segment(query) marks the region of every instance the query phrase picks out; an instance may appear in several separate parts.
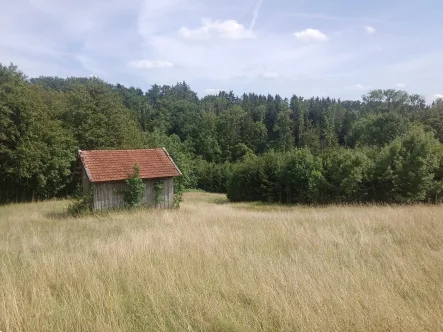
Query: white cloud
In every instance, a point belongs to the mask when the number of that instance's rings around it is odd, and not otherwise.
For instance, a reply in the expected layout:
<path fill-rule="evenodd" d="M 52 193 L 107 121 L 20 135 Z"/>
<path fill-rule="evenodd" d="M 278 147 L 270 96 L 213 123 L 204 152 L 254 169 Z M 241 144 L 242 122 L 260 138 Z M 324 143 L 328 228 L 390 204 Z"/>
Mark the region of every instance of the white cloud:
<path fill-rule="evenodd" d="M 225 21 L 206 19 L 202 19 L 202 27 L 195 29 L 190 29 L 186 27 L 180 28 L 179 32 L 180 36 L 186 39 L 202 40 L 219 39 L 244 40 L 242 39 L 253 39 L 257 36 L 250 30 L 247 30 L 243 25 L 239 23 L 235 20 L 225 20 Z"/>
<path fill-rule="evenodd" d="M 174 64 L 168 61 L 162 60 L 147 60 L 146 59 L 142 60 L 132 61 L 128 63 L 129 67 L 137 69 L 163 69 L 170 68 L 174 67 Z"/>
<path fill-rule="evenodd" d="M 443 94 L 436 94 L 433 96 L 435 100 L 439 99 L 443 99 Z"/>
<path fill-rule="evenodd" d="M 280 75 L 276 73 L 272 72 L 264 72 L 259 74 L 259 78 L 265 79 L 268 80 L 274 80 L 280 78 Z"/>
<path fill-rule="evenodd" d="M 304 42 L 313 42 L 320 41 L 320 42 L 329 40 L 328 39 L 328 37 L 322 32 L 318 30 L 309 28 L 302 31 L 297 32 L 293 33 L 297 40 Z"/>
<path fill-rule="evenodd" d="M 223 89 L 213 88 L 209 88 L 211 89 L 205 89 L 204 91 L 206 96 L 207 95 L 218 95 L 221 91 L 225 91 Z"/>
<path fill-rule="evenodd" d="M 365 26 L 364 28 L 367 34 L 373 34 L 377 31 L 376 30 L 374 27 L 370 26 Z"/>
<path fill-rule="evenodd" d="M 431 43 L 442 34 L 441 29 L 427 29 L 426 24 L 418 24 L 416 33 L 410 33 L 407 20 L 396 19 L 396 13 L 384 12 L 397 23 L 396 43 L 381 34 L 382 19 L 353 15 L 349 17 L 332 17 L 321 14 L 296 14 L 297 22 L 306 21 L 310 23 L 285 35 L 284 31 L 293 26 L 297 6 L 295 2 L 278 0 L 279 9 L 271 12 L 263 10 L 267 3 L 259 0 L 236 1 L 168 0 L 97 0 L 92 2 L 85 0 L 62 2 L 56 0 L 4 1 L 0 15 L 0 27 L 9 34 L 0 34 L 0 62 L 6 64 L 12 61 L 29 76 L 88 76 L 92 73 L 107 81 L 144 87 L 154 84 L 171 84 L 185 80 L 197 91 L 203 93 L 206 88 L 224 87 L 237 93 L 248 91 L 289 95 L 295 92 L 306 97 L 320 94 L 346 98 L 359 98 L 370 85 L 375 88 L 395 87 L 396 82 L 408 82 L 408 90 L 426 95 L 430 101 L 436 92 L 443 93 L 434 87 L 439 87 L 443 73 L 441 62 L 443 50 L 441 45 Z M 300 42 L 291 33 L 302 33 L 305 28 L 318 28 L 331 42 Z M 365 25 L 370 25 L 378 30 L 372 35 L 366 35 Z M 257 30 L 262 18 L 268 29 Z M 212 21 L 200 22 L 201 18 L 212 14 Z M 346 27 L 356 27 L 356 33 L 346 33 Z M 191 41 L 202 37 L 211 39 L 205 42 Z M 228 22 L 233 28 L 228 30 L 225 19 L 236 18 Z M 371 43 L 361 36 L 378 38 Z M 232 42 L 232 38 L 243 39 L 246 35 L 246 41 Z M 383 51 L 383 59 L 377 56 L 376 50 Z M 179 34 L 179 28 L 184 27 L 184 37 Z M 305 31 L 299 38 L 310 34 Z M 417 43 L 425 46 L 416 49 Z"/>
<path fill-rule="evenodd" d="M 355 90 L 364 91 L 369 90 L 372 88 L 369 86 L 365 86 L 361 84 L 355 84 L 353 85 L 345 87 L 349 90 Z"/>
<path fill-rule="evenodd" d="M 265 34 L 259 38 L 239 43 L 224 43 L 220 42 L 208 43 L 193 43 L 173 35 L 152 36 L 146 42 L 155 53 L 156 58 L 169 60 L 173 63 L 180 64 L 180 71 L 172 70 L 153 71 L 149 78 L 144 78 L 148 83 L 159 82 L 166 84 L 173 84 L 178 81 L 185 79 L 190 85 L 199 89 L 198 84 L 200 83 L 202 94 L 209 84 L 236 89 L 241 93 L 246 90 L 278 93 L 293 93 L 291 84 L 280 85 L 280 79 L 276 79 L 276 72 L 287 81 L 294 79 L 303 81 L 305 78 L 329 76 L 338 68 L 345 65 L 354 57 L 354 53 L 342 52 L 337 53 L 319 52 L 317 47 L 309 44 L 295 47 L 292 43 L 288 43 L 288 36 L 272 34 Z M 301 63 L 304 65 L 294 65 L 294 63 Z"/>
<path fill-rule="evenodd" d="M 407 85 L 404 83 L 396 83 L 396 87 L 399 88 L 406 88 Z"/>

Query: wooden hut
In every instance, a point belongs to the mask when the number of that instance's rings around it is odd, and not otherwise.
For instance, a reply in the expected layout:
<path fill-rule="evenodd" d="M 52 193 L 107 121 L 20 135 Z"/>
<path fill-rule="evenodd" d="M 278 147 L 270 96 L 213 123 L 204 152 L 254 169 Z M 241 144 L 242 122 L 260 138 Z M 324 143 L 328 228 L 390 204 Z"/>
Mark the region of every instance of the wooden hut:
<path fill-rule="evenodd" d="M 134 173 L 134 166 L 137 165 L 140 170 L 140 177 L 146 186 L 143 195 L 143 204 L 151 207 L 172 208 L 174 196 L 173 182 L 173 178 L 182 175 L 182 174 L 164 147 L 157 149 L 124 150 L 99 150 L 79 151 L 79 158 L 81 162 L 82 181 L 83 189 L 86 192 L 92 188 L 93 196 L 93 206 L 94 210 L 99 210 L 111 208 L 122 207 L 124 203 L 122 192 L 127 188 L 125 181 L 130 175 Z M 163 189 L 160 196 L 155 188 L 158 181 L 161 181 Z"/>

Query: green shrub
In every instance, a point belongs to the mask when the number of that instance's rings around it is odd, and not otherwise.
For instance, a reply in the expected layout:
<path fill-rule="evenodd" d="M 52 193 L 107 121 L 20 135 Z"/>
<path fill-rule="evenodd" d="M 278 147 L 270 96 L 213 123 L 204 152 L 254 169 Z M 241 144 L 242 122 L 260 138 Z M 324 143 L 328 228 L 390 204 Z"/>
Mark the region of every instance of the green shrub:
<path fill-rule="evenodd" d="M 162 199 L 164 199 L 164 181 L 162 180 L 158 180 L 155 182 L 154 189 L 154 202 L 156 207 L 158 206 Z"/>
<path fill-rule="evenodd" d="M 438 199 L 441 195 L 441 177 L 439 176 L 441 164 L 442 156 L 441 146 L 432 133 L 424 131 L 422 127 L 414 127 L 402 137 L 398 138 L 384 148 L 376 159 L 375 164 L 375 199 L 382 201 L 402 203 L 425 202 Z"/>
<path fill-rule="evenodd" d="M 358 202 L 367 201 L 369 197 L 369 190 L 374 166 L 374 162 L 363 152 L 355 149 L 340 149 L 334 151 L 324 158 L 324 173 L 327 184 L 327 201 L 340 202 Z"/>
<path fill-rule="evenodd" d="M 279 200 L 283 203 L 317 203 L 318 191 L 315 185 L 320 184 L 322 176 L 322 160 L 318 157 L 314 156 L 309 149 L 297 149 L 283 155 L 283 165 L 279 174 L 279 185 L 282 189 L 282 198 Z"/>
<path fill-rule="evenodd" d="M 174 179 L 174 194 L 173 207 L 178 209 L 183 201 L 184 186 L 183 182 L 183 177 L 177 177 L 175 178 Z"/>
<path fill-rule="evenodd" d="M 84 193 L 80 195 L 74 203 L 72 203 L 68 206 L 67 213 L 72 216 L 82 216 L 92 212 L 93 208 L 93 193 L 92 188 L 86 193 Z"/>
<path fill-rule="evenodd" d="M 227 193 L 230 201 L 252 201 L 308 204 L 371 202 L 400 203 L 439 202 L 443 200 L 443 148 L 431 133 L 418 126 L 413 126 L 402 136 L 383 147 L 331 150 L 321 157 L 313 155 L 309 149 L 298 149 L 283 153 L 268 153 L 262 156 L 250 156 L 234 166 L 228 181 Z"/>
<path fill-rule="evenodd" d="M 198 159 L 195 164 L 195 173 L 197 180 L 197 188 L 203 190 L 207 192 L 222 193 L 227 193 L 227 183 L 232 166 L 229 162 L 221 163 L 208 162 L 202 159 Z"/>
<path fill-rule="evenodd" d="M 310 151 L 306 149 L 299 149 L 284 153 L 268 153 L 260 157 L 252 156 L 246 158 L 240 163 L 234 166 L 228 182 L 228 198 L 233 201 L 254 201 L 288 203 L 311 203 L 316 202 L 321 195 L 321 191 L 319 185 L 324 186 L 321 159 L 312 155 Z"/>
<path fill-rule="evenodd" d="M 125 181 L 128 188 L 123 192 L 123 198 L 125 206 L 129 208 L 137 207 L 142 205 L 143 199 L 143 194 L 145 190 L 145 185 L 143 181 L 140 177 L 140 169 L 138 165 L 134 165 L 133 170 L 134 168 L 134 173 L 129 176 Z"/>

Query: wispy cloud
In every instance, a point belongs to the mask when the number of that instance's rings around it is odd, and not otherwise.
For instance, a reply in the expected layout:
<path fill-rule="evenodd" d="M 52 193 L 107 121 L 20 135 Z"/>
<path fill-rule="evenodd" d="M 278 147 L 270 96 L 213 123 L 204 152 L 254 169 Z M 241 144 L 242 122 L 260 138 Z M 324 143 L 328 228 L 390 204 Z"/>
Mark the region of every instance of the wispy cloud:
<path fill-rule="evenodd" d="M 257 2 L 253 12 L 253 16 L 249 27 L 249 30 L 253 30 L 256 24 L 259 14 L 263 1 L 264 0 L 257 0 Z"/>
<path fill-rule="evenodd" d="M 351 90 L 366 91 L 371 89 L 371 86 L 367 86 L 360 84 L 355 84 L 353 85 L 347 86 L 346 89 Z"/>
<path fill-rule="evenodd" d="M 370 35 L 375 33 L 376 31 L 376 29 L 372 26 L 365 26 L 364 28 L 366 32 L 366 33 Z"/>
<path fill-rule="evenodd" d="M 341 20 L 339 21 L 348 20 L 354 20 L 354 18 L 340 16 L 336 16 L 320 13 L 285 13 L 282 15 L 287 16 L 312 19 L 325 20 Z"/>
<path fill-rule="evenodd" d="M 171 18 L 178 19 L 177 15 L 183 15 L 186 9 L 191 6 L 192 1 L 184 0 L 162 0 L 158 1 L 152 0 L 143 0 L 141 1 L 135 1 L 141 3 L 138 15 L 138 33 L 145 38 L 157 33 L 168 27 Z"/>
<path fill-rule="evenodd" d="M 260 73 L 258 77 L 262 79 L 269 80 L 275 80 L 281 77 L 280 76 L 280 75 L 274 72 L 262 72 L 264 73 Z"/>
<path fill-rule="evenodd" d="M 225 21 L 206 19 L 202 19 L 202 26 L 196 29 L 192 29 L 185 27 L 180 28 L 179 32 L 180 36 L 186 39 L 200 40 L 221 39 L 239 40 L 248 39 L 253 39 L 257 36 L 251 31 L 246 29 L 243 25 L 239 23 L 235 20 L 225 20 Z"/>
<path fill-rule="evenodd" d="M 399 88 L 406 88 L 407 85 L 404 83 L 396 83 L 396 87 Z"/>
<path fill-rule="evenodd" d="M 293 33 L 297 40 L 304 42 L 323 42 L 328 40 L 328 39 L 327 35 L 320 31 L 316 29 L 312 29 L 311 28 L 301 31 Z"/>
<path fill-rule="evenodd" d="M 139 69 L 162 69 L 171 68 L 175 66 L 174 64 L 168 61 L 162 60 L 149 60 L 145 59 L 143 60 L 138 60 L 129 62 L 128 65 L 130 68 Z"/>
<path fill-rule="evenodd" d="M 3 1 L 0 13 L 0 29 L 9 33 L 0 34 L 0 62 L 6 64 L 12 61 L 29 76 L 49 75 L 54 76 L 87 76 L 93 74 L 110 82 L 146 87 L 152 84 L 172 84 L 185 79 L 194 89 L 203 94 L 206 88 L 224 87 L 237 93 L 248 91 L 289 95 L 295 93 L 306 96 L 321 94 L 347 98 L 359 98 L 370 84 L 374 87 L 396 87 L 396 82 L 407 83 L 407 90 L 425 95 L 431 100 L 441 84 L 443 69 L 441 63 L 443 47 L 435 42 L 443 32 L 442 27 L 430 19 L 443 9 L 443 2 L 436 2 L 434 7 L 423 7 L 423 13 L 417 16 L 411 9 L 410 16 L 402 14 L 387 2 L 367 3 L 348 7 L 345 0 L 337 0 L 336 5 L 344 10 L 337 11 L 306 1 L 277 0 L 269 11 L 264 9 L 268 2 L 261 0 L 234 1 L 198 0 L 81 0 L 73 1 L 43 0 Z M 377 30 L 373 35 L 366 35 L 366 24 Z M 417 23 L 414 27 L 410 26 L 411 16 Z M 209 15 L 212 20 L 200 21 Z M 376 49 L 383 50 L 383 56 L 377 53 Z"/>

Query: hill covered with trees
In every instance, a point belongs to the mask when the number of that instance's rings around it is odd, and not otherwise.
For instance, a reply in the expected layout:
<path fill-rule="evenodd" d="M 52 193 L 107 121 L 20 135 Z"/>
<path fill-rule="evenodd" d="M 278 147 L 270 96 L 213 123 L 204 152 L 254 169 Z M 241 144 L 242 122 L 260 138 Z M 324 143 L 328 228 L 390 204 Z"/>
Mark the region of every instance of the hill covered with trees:
<path fill-rule="evenodd" d="M 170 86 L 153 86 L 146 92 L 136 88 L 110 84 L 97 78 L 74 78 L 42 77 L 29 79 L 14 66 L 0 66 L 0 203 L 70 195 L 76 191 L 76 158 L 78 149 L 122 149 L 166 146 L 184 174 L 177 185 L 217 192 L 227 192 L 230 199 L 236 201 L 255 200 L 288 203 L 371 202 L 439 202 L 443 196 L 443 101 L 439 100 L 428 106 L 421 96 L 397 90 L 374 90 L 363 96 L 361 101 L 344 101 L 331 98 L 304 98 L 294 94 L 289 100 L 279 96 L 248 94 L 238 96 L 229 91 L 200 98 L 185 82 Z"/>

